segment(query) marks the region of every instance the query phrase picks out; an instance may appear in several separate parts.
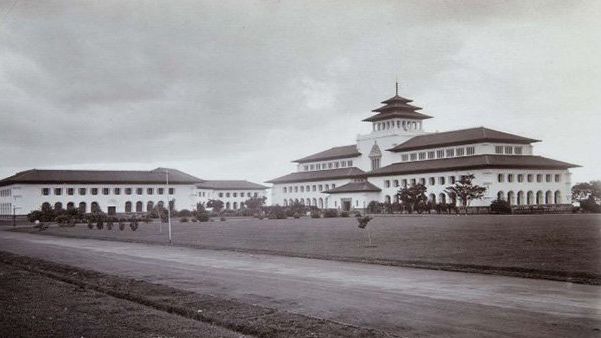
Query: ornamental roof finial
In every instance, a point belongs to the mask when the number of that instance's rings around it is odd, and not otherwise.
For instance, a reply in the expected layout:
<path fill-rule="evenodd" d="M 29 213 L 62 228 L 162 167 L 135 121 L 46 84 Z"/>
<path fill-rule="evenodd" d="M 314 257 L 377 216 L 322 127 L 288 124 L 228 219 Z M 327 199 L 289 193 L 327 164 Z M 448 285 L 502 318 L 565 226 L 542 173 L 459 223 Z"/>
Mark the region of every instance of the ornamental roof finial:
<path fill-rule="evenodd" d="M 398 96 L 398 79 L 396 82 L 395 93 L 395 95 Z"/>

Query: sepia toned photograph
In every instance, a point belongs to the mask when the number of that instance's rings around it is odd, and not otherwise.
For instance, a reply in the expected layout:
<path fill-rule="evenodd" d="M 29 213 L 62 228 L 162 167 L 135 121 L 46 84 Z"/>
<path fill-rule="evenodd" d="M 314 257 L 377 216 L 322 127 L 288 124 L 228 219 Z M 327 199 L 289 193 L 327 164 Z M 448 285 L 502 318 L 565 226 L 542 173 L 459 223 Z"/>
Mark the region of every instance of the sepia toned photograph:
<path fill-rule="evenodd" d="M 601 111 L 601 1 L 351 0 L 302 1 L 284 0 L 0 0 L 0 337 L 601 337 Z"/>

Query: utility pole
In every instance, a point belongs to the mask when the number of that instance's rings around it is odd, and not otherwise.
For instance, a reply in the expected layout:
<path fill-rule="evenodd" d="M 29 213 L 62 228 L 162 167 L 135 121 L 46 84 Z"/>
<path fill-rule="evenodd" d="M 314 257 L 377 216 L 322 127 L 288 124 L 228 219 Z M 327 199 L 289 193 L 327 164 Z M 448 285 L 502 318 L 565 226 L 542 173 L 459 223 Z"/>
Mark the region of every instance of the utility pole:
<path fill-rule="evenodd" d="M 169 189 L 169 180 L 168 169 L 165 170 L 166 176 L 166 190 L 167 198 L 168 206 L 167 204 L 168 222 L 168 226 L 169 244 L 172 245 L 172 234 L 171 219 L 171 215 L 170 211 L 171 207 Z"/>

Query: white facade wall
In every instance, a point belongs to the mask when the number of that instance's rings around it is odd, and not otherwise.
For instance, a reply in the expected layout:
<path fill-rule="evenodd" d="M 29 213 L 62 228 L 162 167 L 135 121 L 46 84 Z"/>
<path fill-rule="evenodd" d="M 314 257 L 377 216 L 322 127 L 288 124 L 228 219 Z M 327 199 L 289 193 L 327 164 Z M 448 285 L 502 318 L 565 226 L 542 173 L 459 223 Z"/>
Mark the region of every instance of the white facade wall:
<path fill-rule="evenodd" d="M 253 190 L 239 189 L 237 190 L 215 190 L 211 191 L 211 199 L 221 200 L 224 204 L 224 209 L 229 209 L 233 210 L 240 209 L 244 207 L 244 202 L 253 197 L 262 197 L 266 196 L 265 190 Z"/>
<path fill-rule="evenodd" d="M 291 183 L 282 183 L 274 184 L 272 190 L 272 205 L 278 205 L 283 206 L 289 204 L 291 200 L 294 201 L 302 201 L 307 206 L 307 199 L 312 207 L 316 201 L 318 203 L 314 206 L 320 206 L 320 199 L 323 204 L 323 208 L 337 208 L 340 204 L 332 200 L 330 195 L 324 193 L 326 186 L 330 189 L 341 186 L 350 182 L 351 182 L 351 179 L 334 179 L 332 180 L 324 180 L 307 182 Z M 322 188 L 321 192 L 319 188 L 320 184 Z M 309 186 L 310 191 L 306 191 Z M 286 188 L 286 192 L 284 192 L 284 187 Z M 315 191 L 313 188 L 315 185 Z"/>
<path fill-rule="evenodd" d="M 166 186 L 154 184 L 139 184 L 135 185 L 127 184 L 16 184 L 1 188 L 5 189 L 10 188 L 12 192 L 10 199 L 6 197 L 0 197 L 0 203 L 9 203 L 18 208 L 15 214 L 20 215 L 27 214 L 32 211 L 41 209 L 42 204 L 46 202 L 53 206 L 59 201 L 65 209 L 68 203 L 72 201 L 77 208 L 81 202 L 86 202 L 86 212 L 90 212 L 92 202 L 97 202 L 103 212 L 107 212 L 109 206 L 115 206 L 117 214 L 125 212 L 125 202 L 132 202 L 132 211 L 135 211 L 137 201 L 142 202 L 144 213 L 148 202 L 152 202 L 156 206 L 161 200 L 166 207 L 169 200 L 175 200 L 175 209 L 194 209 L 198 200 L 195 185 L 170 184 L 169 187 L 175 189 L 173 195 L 168 195 Z M 42 188 L 50 188 L 50 194 L 46 196 L 42 194 Z M 74 188 L 74 195 L 68 195 L 66 188 Z M 78 188 L 86 188 L 86 195 L 80 195 Z M 98 188 L 98 195 L 92 195 L 90 188 Z M 132 188 L 132 195 L 125 194 L 125 188 Z M 140 196 L 136 192 L 136 188 L 142 188 L 143 192 Z M 56 195 L 54 189 L 61 188 L 61 195 Z M 109 188 L 109 195 L 104 195 L 102 189 Z M 163 188 L 165 192 L 161 195 L 157 194 L 159 188 Z M 116 195 L 113 188 L 120 188 L 120 194 Z M 147 193 L 148 187 L 153 189 L 152 196 Z"/>

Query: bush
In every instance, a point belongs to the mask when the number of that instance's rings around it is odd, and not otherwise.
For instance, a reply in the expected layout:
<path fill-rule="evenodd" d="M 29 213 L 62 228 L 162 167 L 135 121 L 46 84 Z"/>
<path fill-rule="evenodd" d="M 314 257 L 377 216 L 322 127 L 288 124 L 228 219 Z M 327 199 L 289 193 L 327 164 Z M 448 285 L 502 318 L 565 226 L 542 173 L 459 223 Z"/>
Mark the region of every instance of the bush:
<path fill-rule="evenodd" d="M 584 212 L 595 213 L 601 213 L 601 205 L 596 204 L 594 198 L 588 198 L 588 199 L 580 201 L 580 207 Z"/>
<path fill-rule="evenodd" d="M 99 220 L 99 222 L 98 220 L 96 226 L 98 230 L 102 230 L 104 227 L 104 222 L 103 220 Z"/>
<path fill-rule="evenodd" d="M 186 217 L 182 217 L 181 219 L 180 217 L 180 222 L 185 223 L 186 223 L 190 220 Z"/>
<path fill-rule="evenodd" d="M 55 221 L 59 224 L 65 224 L 70 222 L 71 218 L 70 216 L 66 215 L 58 215 L 60 216 L 56 216 Z"/>
<path fill-rule="evenodd" d="M 119 224 L 119 230 L 122 231 L 125 229 L 125 223 L 120 221 Z"/>
<path fill-rule="evenodd" d="M 192 212 L 191 211 L 186 209 L 183 209 L 177 212 L 177 216 L 182 217 L 190 217 L 192 216 Z"/>
<path fill-rule="evenodd" d="M 363 216 L 360 214 L 362 213 L 356 210 L 354 211 L 353 212 L 353 216 L 355 217 L 359 217 Z"/>
<path fill-rule="evenodd" d="M 282 207 L 278 205 L 274 205 L 276 206 L 265 207 L 264 209 L 268 219 L 286 219 L 287 217 L 287 211 Z"/>
<path fill-rule="evenodd" d="M 340 217 L 349 217 L 350 215 L 348 211 L 343 211 L 340 213 Z"/>
<path fill-rule="evenodd" d="M 210 219 L 209 214 L 206 212 L 201 212 L 197 214 L 196 219 L 200 222 L 208 222 Z"/>
<path fill-rule="evenodd" d="M 507 201 L 499 199 L 492 201 L 490 208 L 491 213 L 498 214 L 511 214 L 512 210 L 510 205 L 508 201 Z"/>
<path fill-rule="evenodd" d="M 326 218 L 334 218 L 339 216 L 338 213 L 339 212 L 335 209 L 326 209 L 323 214 L 323 217 Z"/>
<path fill-rule="evenodd" d="M 136 231 L 138 227 L 138 221 L 135 219 L 130 222 L 130 227 L 132 231 Z"/>
<path fill-rule="evenodd" d="M 220 217 L 220 221 L 226 221 L 226 218 L 224 217 Z"/>
<path fill-rule="evenodd" d="M 297 213 L 294 213 L 293 216 L 295 219 L 299 219 L 300 217 L 301 216 Z"/>
<path fill-rule="evenodd" d="M 374 200 L 370 201 L 367 207 L 367 212 L 372 213 L 382 213 L 382 212 L 384 209 L 384 204 Z"/>
<path fill-rule="evenodd" d="M 362 229 L 366 228 L 367 224 L 372 220 L 372 217 L 368 216 L 363 216 L 365 217 L 357 217 L 357 220 L 359 224 L 358 227 Z"/>
<path fill-rule="evenodd" d="M 88 223 L 88 227 L 90 230 L 94 228 L 93 222 L 90 220 L 88 220 L 87 225 Z"/>
<path fill-rule="evenodd" d="M 191 222 L 198 222 L 198 219 L 196 218 L 191 218 Z"/>
<path fill-rule="evenodd" d="M 321 216 L 319 212 L 315 210 L 311 212 L 310 217 L 313 218 L 320 218 Z"/>

